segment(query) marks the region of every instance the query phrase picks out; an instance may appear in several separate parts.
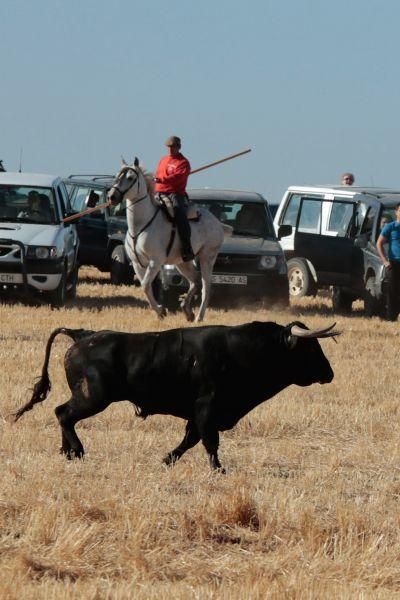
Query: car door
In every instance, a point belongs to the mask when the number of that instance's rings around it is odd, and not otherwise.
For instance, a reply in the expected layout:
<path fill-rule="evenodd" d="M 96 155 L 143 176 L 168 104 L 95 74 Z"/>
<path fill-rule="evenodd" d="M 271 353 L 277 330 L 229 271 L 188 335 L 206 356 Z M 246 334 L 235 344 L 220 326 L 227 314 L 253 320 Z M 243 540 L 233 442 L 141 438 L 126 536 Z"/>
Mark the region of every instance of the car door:
<path fill-rule="evenodd" d="M 84 264 L 93 265 L 100 268 L 104 268 L 106 260 L 106 256 L 108 237 L 106 207 L 86 215 L 82 216 L 77 223 L 77 229 L 80 242 L 79 257 L 80 264 Z M 88 208 L 87 203 L 90 195 L 93 200 L 93 194 L 98 195 L 97 204 L 101 204 L 105 202 L 105 190 L 94 186 L 86 185 L 77 185 L 71 196 L 71 201 L 72 209 L 77 212 L 81 212 Z"/>
<path fill-rule="evenodd" d="M 64 241 L 64 251 L 67 258 L 68 266 L 68 273 L 70 273 L 75 267 L 77 255 L 78 235 L 75 223 L 71 222 L 63 223 Z M 60 204 L 61 214 L 62 218 L 70 212 L 70 200 L 64 184 L 61 182 L 57 187 L 57 191 Z"/>
<path fill-rule="evenodd" d="M 345 285 L 351 282 L 354 257 L 354 241 L 352 237 L 351 228 L 355 218 L 355 205 L 353 201 L 327 194 L 323 198 L 309 197 L 305 195 L 301 196 L 294 236 L 294 256 L 305 258 L 310 261 L 316 271 L 318 282 L 323 285 Z"/>

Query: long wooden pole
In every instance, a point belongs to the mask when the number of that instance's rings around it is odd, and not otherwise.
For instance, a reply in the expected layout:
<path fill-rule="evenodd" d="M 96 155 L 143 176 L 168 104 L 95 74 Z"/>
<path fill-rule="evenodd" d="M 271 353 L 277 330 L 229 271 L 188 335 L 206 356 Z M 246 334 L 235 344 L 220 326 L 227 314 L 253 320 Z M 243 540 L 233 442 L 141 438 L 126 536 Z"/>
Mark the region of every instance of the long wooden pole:
<path fill-rule="evenodd" d="M 69 222 L 86 215 L 99 210 L 110 205 L 111 203 L 112 202 L 108 201 L 107 202 L 97 205 L 94 207 L 87 209 L 83 211 L 69 216 L 64 218 L 62 222 Z"/>
<path fill-rule="evenodd" d="M 245 150 L 240 152 L 229 156 L 214 162 L 205 165 L 190 172 L 190 175 L 194 174 L 214 166 L 233 159 L 248 153 L 251 152 L 251 149 L 247 149 Z"/>
<path fill-rule="evenodd" d="M 219 160 L 205 165 L 190 172 L 190 175 L 194 174 L 235 158 L 251 152 L 251 149 L 247 149 L 240 152 L 229 156 Z M 63 222 L 70 222 L 96 211 L 97 211 L 110 205 L 112 202 L 108 201 L 94 207 L 87 209 L 83 211 L 67 217 L 63 219 Z"/>

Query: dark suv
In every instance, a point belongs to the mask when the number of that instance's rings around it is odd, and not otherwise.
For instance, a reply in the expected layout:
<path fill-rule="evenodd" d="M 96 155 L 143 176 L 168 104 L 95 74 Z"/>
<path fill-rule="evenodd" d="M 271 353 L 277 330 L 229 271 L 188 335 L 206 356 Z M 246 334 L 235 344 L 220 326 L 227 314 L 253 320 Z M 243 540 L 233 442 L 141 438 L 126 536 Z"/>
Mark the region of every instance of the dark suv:
<path fill-rule="evenodd" d="M 246 295 L 287 306 L 289 298 L 286 261 L 274 229 L 267 201 L 259 193 L 224 190 L 200 189 L 187 191 L 191 201 L 197 205 L 206 207 L 223 222 L 233 227 L 233 235 L 224 242 L 213 271 L 213 288 L 231 296 Z M 134 274 L 124 249 L 124 241 L 127 229 L 125 202 L 115 206 L 107 207 L 80 218 L 77 225 L 80 242 L 79 264 L 84 265 L 94 265 L 102 271 L 110 271 L 112 284 L 127 284 L 133 282 Z M 73 210 L 79 212 L 90 206 L 104 203 L 113 179 L 110 175 L 74 175 L 65 180 Z M 178 305 L 180 296 L 188 289 L 186 281 L 173 265 L 163 265 L 155 290 L 165 306 L 172 309 Z M 283 234 L 292 232 L 290 227 L 282 227 Z"/>
<path fill-rule="evenodd" d="M 80 265 L 93 265 L 103 272 L 110 272 L 111 282 L 117 285 L 133 283 L 133 270 L 128 261 L 124 249 L 124 242 L 127 228 L 126 219 L 126 210 L 122 205 L 107 206 L 80 218 L 77 222 L 77 227 L 80 243 L 78 261 Z M 109 175 L 70 175 L 64 182 L 68 192 L 73 211 L 80 212 L 97 204 L 104 204 L 107 200 L 107 193 L 113 183 L 113 177 Z"/>
<path fill-rule="evenodd" d="M 212 286 L 214 299 L 220 293 L 226 299 L 246 296 L 256 299 L 262 299 L 271 304 L 288 305 L 289 297 L 286 262 L 278 238 L 275 234 L 272 219 L 267 202 L 263 196 L 257 193 L 240 191 L 208 189 L 193 189 L 188 191 L 189 199 L 198 206 L 206 207 L 222 222 L 233 227 L 233 235 L 225 239 L 213 269 Z M 187 284 L 174 265 L 165 265 L 160 274 L 162 299 L 165 306 L 173 309 L 177 304 L 180 296 L 187 288 Z M 280 232 L 281 236 L 290 233 L 292 228 L 283 227 Z"/>

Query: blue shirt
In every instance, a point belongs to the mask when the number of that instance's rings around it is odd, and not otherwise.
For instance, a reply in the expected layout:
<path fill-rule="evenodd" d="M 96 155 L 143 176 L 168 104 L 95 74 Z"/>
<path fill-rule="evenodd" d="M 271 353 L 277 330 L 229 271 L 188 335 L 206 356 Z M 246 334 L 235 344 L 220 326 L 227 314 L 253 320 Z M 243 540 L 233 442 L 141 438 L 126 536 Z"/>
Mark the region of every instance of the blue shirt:
<path fill-rule="evenodd" d="M 400 261 L 400 223 L 396 221 L 387 224 L 382 228 L 381 234 L 384 238 L 388 240 L 388 248 L 389 260 Z"/>

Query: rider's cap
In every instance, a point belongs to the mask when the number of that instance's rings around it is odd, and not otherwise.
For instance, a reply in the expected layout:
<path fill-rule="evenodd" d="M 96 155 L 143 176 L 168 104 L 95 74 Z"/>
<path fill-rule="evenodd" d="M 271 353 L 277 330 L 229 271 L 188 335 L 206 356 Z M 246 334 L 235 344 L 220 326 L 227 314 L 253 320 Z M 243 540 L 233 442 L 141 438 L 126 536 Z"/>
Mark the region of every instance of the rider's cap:
<path fill-rule="evenodd" d="M 175 136 L 169 136 L 165 142 L 165 146 L 169 147 L 175 145 L 181 146 L 181 140 L 179 137 Z"/>

